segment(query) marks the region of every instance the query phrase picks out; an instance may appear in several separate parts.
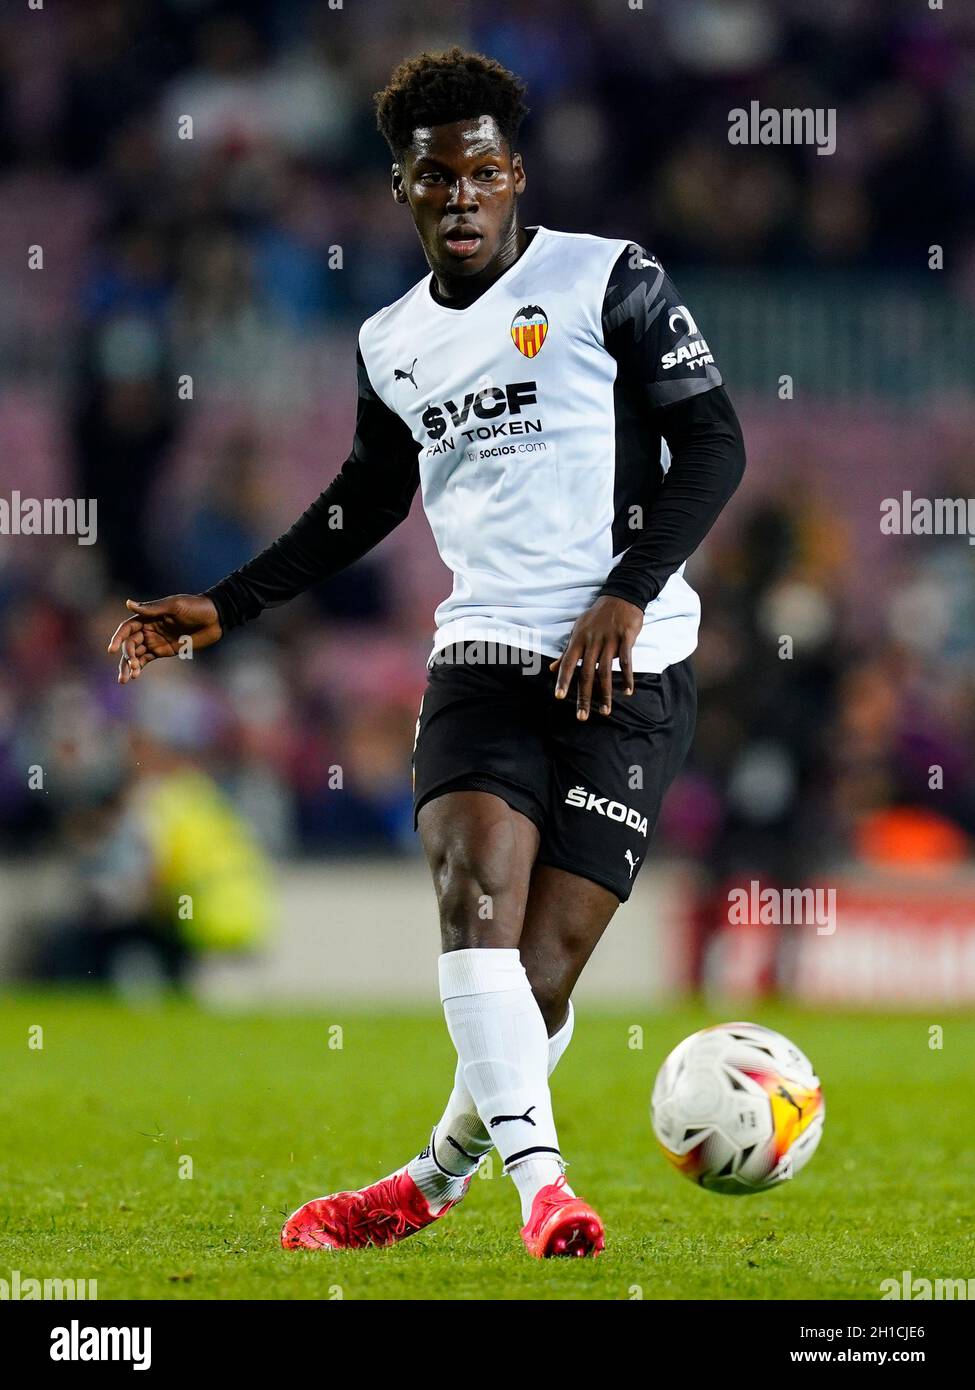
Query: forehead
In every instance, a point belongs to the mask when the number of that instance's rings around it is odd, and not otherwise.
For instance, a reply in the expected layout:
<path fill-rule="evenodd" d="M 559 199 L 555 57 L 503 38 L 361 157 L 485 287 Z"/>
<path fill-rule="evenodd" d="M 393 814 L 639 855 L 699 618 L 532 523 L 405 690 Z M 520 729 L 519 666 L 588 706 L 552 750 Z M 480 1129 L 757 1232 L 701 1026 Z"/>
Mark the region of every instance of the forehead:
<path fill-rule="evenodd" d="M 429 158 L 439 160 L 472 158 L 488 153 L 505 153 L 506 143 L 494 116 L 483 115 L 434 126 L 418 126 L 413 131 L 409 155 L 413 161 Z"/>

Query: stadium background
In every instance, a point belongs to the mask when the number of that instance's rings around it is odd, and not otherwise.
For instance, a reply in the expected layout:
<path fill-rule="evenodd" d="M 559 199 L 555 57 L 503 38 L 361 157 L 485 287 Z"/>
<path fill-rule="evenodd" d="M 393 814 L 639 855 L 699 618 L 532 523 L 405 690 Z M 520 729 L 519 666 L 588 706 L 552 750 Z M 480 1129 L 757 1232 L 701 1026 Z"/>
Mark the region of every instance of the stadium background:
<path fill-rule="evenodd" d="M 158 662 L 138 686 L 120 690 L 105 645 L 125 600 L 206 587 L 283 530 L 336 472 L 352 440 L 355 329 L 425 271 L 409 218 L 388 197 L 388 154 L 373 125 L 370 98 L 404 54 L 460 41 L 506 61 L 529 83 L 524 221 L 641 240 L 662 258 L 704 328 L 743 420 L 750 462 L 743 487 L 688 571 L 703 600 L 700 724 L 692 755 L 666 805 L 650 869 L 597 956 L 585 987 L 596 997 L 672 998 L 697 989 L 747 1000 L 768 992 L 816 1002 L 970 1002 L 975 996 L 975 730 L 973 552 L 963 537 L 884 536 L 879 522 L 886 496 L 974 496 L 975 24 L 959 5 L 934 13 L 918 0 L 677 0 L 436 6 L 375 0 L 235 4 L 98 0 L 71 7 L 53 2 L 0 19 L 0 493 L 98 499 L 98 539 L 0 537 L 0 970 L 7 981 L 104 979 L 138 994 L 164 973 L 182 974 L 203 997 L 432 999 L 437 942 L 433 898 L 410 822 L 409 755 L 436 603 L 448 586 L 421 511 L 355 568 L 187 664 Z M 727 886 L 837 887 L 838 929 L 728 926 Z M 728 112 L 754 100 L 768 107 L 836 107 L 838 150 L 729 145 Z M 44 269 L 27 269 L 27 247 L 43 246 Z M 193 115 L 193 140 L 176 138 L 182 115 Z"/>

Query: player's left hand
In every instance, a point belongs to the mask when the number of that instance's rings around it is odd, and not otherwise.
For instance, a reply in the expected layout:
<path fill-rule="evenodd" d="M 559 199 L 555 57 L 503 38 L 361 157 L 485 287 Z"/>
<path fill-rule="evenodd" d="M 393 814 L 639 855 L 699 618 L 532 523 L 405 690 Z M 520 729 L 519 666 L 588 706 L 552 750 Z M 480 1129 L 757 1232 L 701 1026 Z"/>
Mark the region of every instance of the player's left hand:
<path fill-rule="evenodd" d="M 602 596 L 576 621 L 563 657 L 550 663 L 550 671 L 558 671 L 555 693 L 557 699 L 566 698 L 574 673 L 576 677 L 577 719 L 587 720 L 593 699 L 593 688 L 598 674 L 598 707 L 601 714 L 608 715 L 612 708 L 612 679 L 614 658 L 619 658 L 624 694 L 633 695 L 632 647 L 643 626 L 645 613 L 637 606 L 619 598 Z M 575 670 L 581 660 L 581 669 Z"/>

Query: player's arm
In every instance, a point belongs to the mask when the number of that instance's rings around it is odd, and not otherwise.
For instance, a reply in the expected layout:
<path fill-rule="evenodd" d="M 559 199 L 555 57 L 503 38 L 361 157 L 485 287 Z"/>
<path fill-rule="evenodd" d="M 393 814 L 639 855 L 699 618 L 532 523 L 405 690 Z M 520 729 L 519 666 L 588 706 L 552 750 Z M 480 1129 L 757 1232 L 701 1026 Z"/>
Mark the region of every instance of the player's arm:
<path fill-rule="evenodd" d="M 418 447 L 404 422 L 390 410 L 374 391 L 361 356 L 357 351 L 358 393 L 356 429 L 352 450 L 337 476 L 286 533 L 253 559 L 202 594 L 184 594 L 144 603 L 126 602 L 133 616 L 119 625 L 107 649 L 120 654 L 119 683 L 128 683 L 154 658 L 176 655 L 188 639 L 194 651 L 214 644 L 226 631 L 258 616 L 265 607 L 280 605 L 359 559 L 391 532 L 408 514 L 419 483 Z"/>
<path fill-rule="evenodd" d="M 599 595 L 624 599 L 643 610 L 660 592 L 666 582 L 700 545 L 740 482 L 745 466 L 744 442 L 736 413 L 722 385 L 657 410 L 656 428 L 668 444 L 672 462 L 649 514 L 647 525 L 607 577 Z"/>
<path fill-rule="evenodd" d="M 645 423 L 649 435 L 666 439 L 672 461 L 642 529 L 608 576 L 594 604 L 578 620 L 558 666 L 557 697 L 564 698 L 577 663 L 582 662 L 577 688 L 578 717 L 587 718 L 596 686 L 600 712 L 611 710 L 613 658 L 619 659 L 626 694 L 633 691 L 632 648 L 642 628 L 646 606 L 703 540 L 741 480 L 746 461 L 741 429 L 717 368 L 693 317 L 657 261 L 633 245 L 620 258 L 610 276 L 603 307 L 604 343 L 618 363 L 618 384 Z"/>

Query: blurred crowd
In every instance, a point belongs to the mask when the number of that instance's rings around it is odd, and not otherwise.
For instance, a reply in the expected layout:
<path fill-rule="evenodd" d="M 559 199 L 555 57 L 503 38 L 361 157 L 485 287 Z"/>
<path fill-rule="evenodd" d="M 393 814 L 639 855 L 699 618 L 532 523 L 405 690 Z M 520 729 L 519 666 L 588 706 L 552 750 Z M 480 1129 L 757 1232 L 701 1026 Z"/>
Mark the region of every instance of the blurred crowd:
<path fill-rule="evenodd" d="M 83 549 L 66 539 L 0 538 L 0 852 L 61 846 L 88 885 L 146 878 L 147 788 L 171 781 L 187 802 L 239 820 L 234 834 L 270 854 L 413 853 L 409 756 L 434 606 L 448 582 L 416 517 L 372 558 L 193 663 L 157 663 L 135 689 L 119 690 L 105 646 L 125 600 L 206 587 L 284 529 L 338 469 L 351 439 L 355 326 L 414 282 L 424 269 L 409 218 L 388 198 L 388 154 L 374 129 L 370 98 L 404 55 L 461 41 L 507 62 L 527 80 L 531 110 L 522 143 L 530 179 L 524 220 L 609 235 L 641 235 L 674 272 L 755 267 L 799 276 L 916 274 L 932 242 L 950 246 L 953 294 L 975 298 L 975 106 L 970 102 L 975 16 L 892 0 L 673 0 L 457 4 L 308 0 L 86 0 L 85 5 L 7 8 L 0 22 L 0 381 L 0 484 L 5 495 L 97 497 L 99 544 Z M 958 860 L 975 832 L 972 551 L 961 541 L 906 541 L 864 602 L 856 518 L 838 486 L 777 486 L 777 451 L 757 449 L 758 468 L 693 570 L 706 613 L 700 652 L 701 724 L 692 760 L 668 803 L 660 845 L 694 857 L 716 876 L 748 868 L 789 876 L 835 858 Z M 837 106 L 845 135 L 830 159 L 808 148 L 730 147 L 727 112 L 756 98 L 767 106 Z M 924 460 L 966 495 L 973 495 L 972 454 Z M 776 406 L 737 398 L 745 424 Z M 24 247 L 43 246 L 43 270 L 26 271 Z M 190 766 L 206 783 L 179 781 Z"/>

